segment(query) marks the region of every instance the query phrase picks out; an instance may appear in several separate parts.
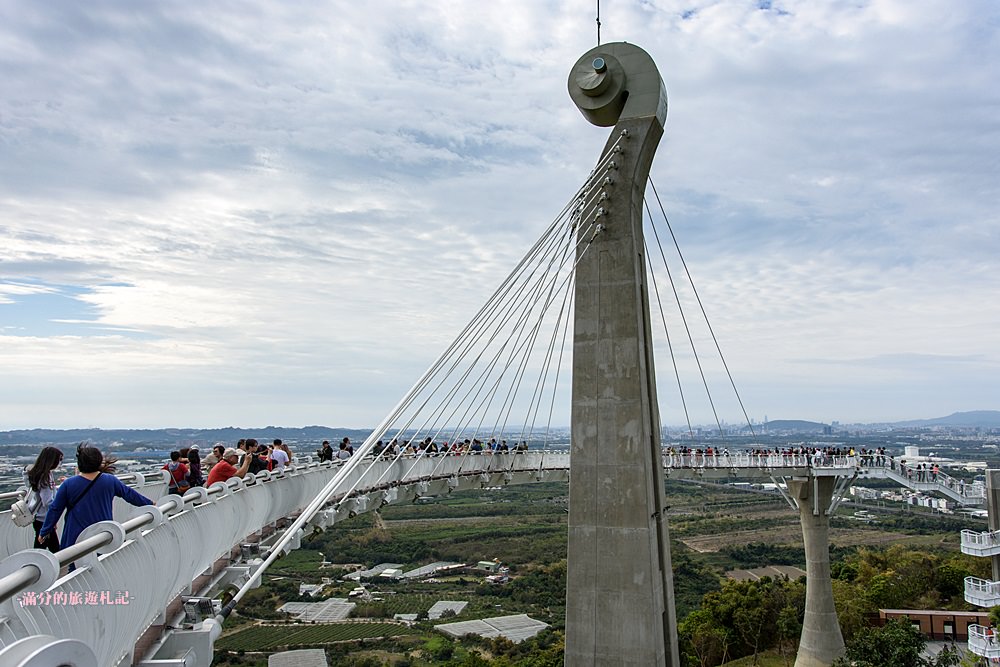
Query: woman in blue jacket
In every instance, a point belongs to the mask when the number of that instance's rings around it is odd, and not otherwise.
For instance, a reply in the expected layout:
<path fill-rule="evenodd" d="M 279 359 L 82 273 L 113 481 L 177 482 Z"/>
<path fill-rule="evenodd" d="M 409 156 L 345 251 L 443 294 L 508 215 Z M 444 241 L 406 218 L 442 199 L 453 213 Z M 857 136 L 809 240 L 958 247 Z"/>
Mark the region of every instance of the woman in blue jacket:
<path fill-rule="evenodd" d="M 66 515 L 60 545 L 64 549 L 74 544 L 82 531 L 87 527 L 98 522 L 113 519 L 112 501 L 117 496 L 136 506 L 152 505 L 153 501 L 126 486 L 113 474 L 102 472 L 104 457 L 99 449 L 81 444 L 77 450 L 77 462 L 78 474 L 65 480 L 58 488 L 38 535 L 38 544 L 44 544 L 65 510 Z"/>

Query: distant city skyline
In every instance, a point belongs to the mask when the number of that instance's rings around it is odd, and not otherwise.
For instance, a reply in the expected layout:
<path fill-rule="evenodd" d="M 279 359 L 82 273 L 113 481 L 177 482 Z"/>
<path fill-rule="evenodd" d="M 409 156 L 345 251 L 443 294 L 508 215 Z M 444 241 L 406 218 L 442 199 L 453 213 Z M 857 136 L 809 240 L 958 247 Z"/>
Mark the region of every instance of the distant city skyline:
<path fill-rule="evenodd" d="M 0 428 L 146 427 L 337 423 L 352 428 L 378 423 L 443 350 L 586 178 L 608 134 L 582 119 L 565 91 L 569 67 L 595 43 L 594 2 L 411 5 L 312 4 L 305 7 L 265 0 L 248 9 L 217 2 L 165 5 L 108 0 L 90 3 L 10 3 L 0 6 L 0 71 L 6 84 L 0 121 Z M 651 172 L 749 416 L 849 423 L 892 422 L 1000 407 L 1000 218 L 997 214 L 1000 92 L 1000 5 L 983 0 L 759 2 L 658 0 L 602 6 L 602 40 L 638 43 L 657 61 L 671 101 L 665 133 Z M 685 425 L 669 355 L 657 348 L 657 374 L 664 425 Z M 719 362 L 708 354 L 706 371 L 720 417 L 733 425 L 744 420 Z M 689 355 L 680 355 L 691 421 L 715 422 Z M 568 400 L 555 420 L 568 424 Z"/>
<path fill-rule="evenodd" d="M 319 437 L 317 431 L 335 432 L 352 438 L 365 437 L 375 429 L 373 425 L 356 427 L 340 425 L 306 424 L 231 425 L 205 427 L 175 424 L 163 427 L 78 427 L 52 428 L 40 427 L 0 430 L 0 434 L 16 432 L 35 431 L 43 433 L 47 431 L 84 432 L 89 430 L 110 433 L 129 431 L 139 432 L 200 431 L 230 431 L 242 433 L 283 431 L 282 438 L 294 437 L 289 432 L 302 431 L 306 437 Z M 940 426 L 947 430 L 963 431 L 970 428 L 992 430 L 1000 429 L 1000 410 L 982 411 L 964 411 L 938 417 L 927 417 L 895 422 L 880 421 L 870 422 L 842 422 L 838 420 L 827 422 L 816 422 L 791 418 L 773 419 L 752 422 L 754 427 L 789 423 L 820 424 L 837 430 L 915 424 L 931 429 Z M 552 437 L 564 437 L 570 433 L 570 427 L 565 424 L 554 424 L 547 428 L 543 426 L 523 432 L 524 437 L 537 438 L 540 433 L 547 433 Z M 522 433 L 522 426 L 511 424 L 505 430 L 487 434 L 479 433 L 479 437 L 486 438 L 493 436 L 508 438 Z M 717 431 L 718 425 L 711 423 L 692 423 L 692 429 L 707 436 Z M 732 423 L 723 421 L 722 426 L 728 431 L 747 431 L 746 423 Z M 441 429 L 435 440 L 450 440 L 453 424 Z M 686 425 L 666 425 L 664 431 L 675 434 L 688 430 Z"/>

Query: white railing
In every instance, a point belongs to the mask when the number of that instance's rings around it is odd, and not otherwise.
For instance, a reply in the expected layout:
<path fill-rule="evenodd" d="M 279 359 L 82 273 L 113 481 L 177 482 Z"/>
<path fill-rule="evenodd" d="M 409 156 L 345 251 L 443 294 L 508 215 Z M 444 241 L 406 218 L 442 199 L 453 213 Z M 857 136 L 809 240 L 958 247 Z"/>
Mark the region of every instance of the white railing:
<path fill-rule="evenodd" d="M 917 466 L 903 462 L 894 462 L 886 468 L 893 472 L 916 488 L 934 488 L 948 491 L 953 494 L 963 498 L 980 500 L 986 498 L 985 486 L 979 482 L 967 483 L 963 480 L 958 479 L 939 471 L 935 472 L 932 467 L 921 469 Z"/>
<path fill-rule="evenodd" d="M 963 530 L 961 533 L 961 551 L 966 554 L 981 556 L 990 556 L 1000 554 L 1000 531 L 977 532 L 970 530 Z"/>
<path fill-rule="evenodd" d="M 92 648 L 98 664 L 115 665 L 125 658 L 137 639 L 152 623 L 164 623 L 164 608 L 181 593 L 190 593 L 192 583 L 220 559 L 228 558 L 233 548 L 281 518 L 296 514 L 309 504 L 341 468 L 340 462 L 313 463 L 306 456 L 279 476 L 266 473 L 206 489 L 196 488 L 182 498 L 167 495 L 157 507 L 127 508 L 127 515 L 116 514 L 116 521 L 99 523 L 81 536 L 77 544 L 54 555 L 39 549 L 26 549 L 0 561 L 0 665 L 8 648 L 18 639 L 43 635 L 79 640 Z M 535 450 L 529 452 L 448 454 L 368 460 L 349 472 L 331 500 L 335 504 L 319 512 L 310 523 L 324 528 L 349 515 L 420 495 L 434 495 L 473 485 L 496 486 L 512 482 L 544 480 L 569 469 L 570 453 Z M 773 468 L 794 467 L 848 474 L 858 465 L 855 457 L 816 458 L 799 455 L 746 453 L 733 455 L 672 454 L 667 451 L 663 462 L 678 475 L 701 476 L 716 467 L 722 476 L 739 467 L 751 474 L 770 474 Z M 983 534 L 964 531 L 963 550 L 967 542 L 1000 551 L 1000 532 Z M 152 499 L 164 484 L 163 479 L 138 489 Z M 77 571 L 60 578 L 59 566 L 75 560 Z M 115 605 L 106 600 L 126 600 Z M 93 598 L 96 602 L 72 603 Z"/>
<path fill-rule="evenodd" d="M 985 490 L 982 484 L 966 484 L 939 472 L 935 480 L 932 473 L 926 473 L 928 481 L 922 482 L 912 468 L 886 458 L 853 456 L 831 456 L 820 453 L 808 454 L 761 453 L 757 452 L 721 453 L 713 450 L 712 454 L 692 452 L 681 454 L 664 447 L 662 458 L 663 465 L 676 480 L 686 475 L 697 476 L 730 475 L 749 477 L 770 475 L 777 468 L 807 468 L 822 474 L 849 474 L 853 470 L 888 476 L 911 488 L 927 491 L 936 490 L 964 504 L 981 504 L 985 497 Z M 33 531 L 29 528 L 17 528 L 9 519 L 9 511 L 3 501 L 17 499 L 18 493 L 0 494 L 0 543 L 0 559 L 32 546 Z M 492 453 L 487 450 L 481 453 L 471 452 L 457 455 L 461 457 L 481 457 L 509 462 L 526 453 L 543 456 L 543 468 L 568 467 L 568 452 L 564 450 L 555 451 L 533 450 L 529 452 Z M 126 479 L 136 477 L 139 484 L 138 491 L 155 501 L 166 494 L 167 488 L 163 470 L 156 470 L 144 475 L 127 474 L 119 477 Z M 131 506 L 119 499 L 115 499 L 115 519 L 121 521 L 131 513 Z M 411 461 L 424 458 L 435 460 L 456 457 L 452 452 L 439 454 L 402 456 L 400 461 Z M 311 462 L 311 457 L 306 456 L 296 460 L 299 464 Z M 867 463 L 877 465 L 859 466 L 862 459 Z"/>
<path fill-rule="evenodd" d="M 1000 640 L 998 640 L 995 629 L 989 627 L 977 625 L 970 625 L 968 628 L 968 645 L 970 652 L 980 656 L 991 660 L 996 659 L 1000 659 Z"/>
<path fill-rule="evenodd" d="M 1000 582 L 990 581 L 970 576 L 965 578 L 964 583 L 964 599 L 971 604 L 983 607 L 992 607 L 1000 604 Z"/>
<path fill-rule="evenodd" d="M 34 532 L 32 526 L 18 527 L 10 519 L 10 505 L 23 496 L 22 490 L 0 495 L 0 560 L 14 553 L 33 546 Z M 117 476 L 138 492 L 156 502 L 167 493 L 167 473 L 163 470 L 145 474 L 130 473 Z M 132 515 L 133 507 L 120 498 L 114 498 L 113 511 L 115 520 L 120 522 Z M 55 534 L 61 535 L 61 522 Z"/>
<path fill-rule="evenodd" d="M 834 468 L 843 469 L 856 468 L 858 464 L 857 457 L 844 456 L 830 457 L 816 457 L 804 454 L 746 453 L 678 453 L 667 451 L 663 452 L 663 464 L 665 468 L 698 468 L 761 469 L 782 467 L 815 468 Z"/>
<path fill-rule="evenodd" d="M 228 557 L 233 547 L 279 519 L 299 512 L 321 491 L 338 469 L 338 462 L 290 466 L 282 476 L 268 474 L 192 490 L 183 497 L 168 496 L 157 506 L 134 508 L 133 519 L 95 524 L 81 535 L 77 544 L 54 555 L 42 549 L 26 549 L 0 562 L 0 625 L 0 664 L 4 664 L 4 651 L 20 638 L 42 635 L 78 640 L 91 647 L 99 665 L 117 665 L 131 651 L 137 638 L 154 622 L 162 622 L 166 605 L 180 594 L 190 592 L 191 583 L 219 559 Z M 537 451 L 493 456 L 472 455 L 372 461 L 370 466 L 360 466 L 341 484 L 343 490 L 356 489 L 356 495 L 341 506 L 321 512 L 314 523 L 325 527 L 340 518 L 400 499 L 400 488 L 408 484 L 415 489 L 410 495 L 446 492 L 465 481 L 484 486 L 501 485 L 519 474 L 543 480 L 551 471 L 568 468 L 568 455 Z M 59 566 L 75 560 L 77 570 L 59 578 Z"/>

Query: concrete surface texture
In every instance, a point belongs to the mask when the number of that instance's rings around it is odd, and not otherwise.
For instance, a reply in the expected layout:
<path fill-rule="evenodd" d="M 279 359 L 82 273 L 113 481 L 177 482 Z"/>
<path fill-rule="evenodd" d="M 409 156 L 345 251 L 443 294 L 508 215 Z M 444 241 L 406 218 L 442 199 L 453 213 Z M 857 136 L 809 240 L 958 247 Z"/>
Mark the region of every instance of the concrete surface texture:
<path fill-rule="evenodd" d="M 826 511 L 830 506 L 836 481 L 835 477 L 816 477 L 810 476 L 788 480 L 788 490 L 799 506 L 807 568 L 806 606 L 795 667 L 830 667 L 834 660 L 844 654 L 845 647 L 834 603 L 830 571 L 829 548 L 829 518 Z"/>
<path fill-rule="evenodd" d="M 578 229 L 578 264 L 576 270 L 566 636 L 566 664 L 575 666 L 660 665 L 679 667 L 671 565 L 660 456 L 659 423 L 652 356 L 642 228 L 642 201 L 650 165 L 662 132 L 667 99 L 655 65 L 645 52 L 629 44 L 611 44 L 595 48 L 580 58 L 569 76 L 570 94 L 588 120 L 603 127 L 616 122 L 595 175 L 593 188 L 584 198 Z M 607 156 L 615 161 L 614 167 L 605 164 Z"/>
<path fill-rule="evenodd" d="M 1000 470 L 986 470 L 986 501 L 988 516 L 988 524 L 990 531 L 1000 530 Z M 993 581 L 1000 581 L 1000 555 L 991 557 L 992 565 Z"/>

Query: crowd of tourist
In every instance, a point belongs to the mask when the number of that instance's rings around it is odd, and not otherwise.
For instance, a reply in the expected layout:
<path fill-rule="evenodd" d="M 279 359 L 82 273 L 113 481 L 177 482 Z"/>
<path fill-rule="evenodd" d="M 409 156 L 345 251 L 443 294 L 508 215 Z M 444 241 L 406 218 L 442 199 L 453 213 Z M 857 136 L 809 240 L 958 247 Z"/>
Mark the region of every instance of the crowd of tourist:
<path fill-rule="evenodd" d="M 377 441 L 369 453 L 368 457 L 387 459 L 471 454 L 476 456 L 528 451 L 528 441 L 515 442 L 510 446 L 506 439 L 499 440 L 492 438 L 486 442 L 476 439 L 455 440 L 449 444 L 448 440 L 438 444 L 431 436 L 421 440 L 402 440 L 395 438 L 387 442 L 383 440 Z M 349 438 L 345 437 L 334 450 L 329 441 L 323 441 L 322 446 L 316 453 L 320 461 L 345 460 L 354 456 L 355 450 Z"/>
<path fill-rule="evenodd" d="M 116 458 L 106 456 L 97 448 L 81 443 L 76 452 L 76 474 L 57 483 L 55 474 L 63 462 L 63 452 L 55 447 L 44 447 L 33 464 L 23 470 L 23 482 L 27 490 L 28 509 L 33 517 L 35 546 L 55 552 L 72 545 L 87 526 L 113 518 L 112 501 L 117 496 L 136 506 L 151 505 L 153 501 L 122 483 L 114 474 Z M 252 438 L 239 440 L 235 448 L 218 444 L 203 458 L 198 444 L 170 452 L 169 459 L 161 468 L 167 472 L 169 494 L 183 495 L 193 487 L 209 487 L 216 483 L 266 470 L 280 473 L 291 463 L 293 455 L 288 446 L 278 439 L 265 446 Z M 387 459 L 470 454 L 475 455 L 495 455 L 528 451 L 528 441 L 515 442 L 510 446 L 506 440 L 491 438 L 485 442 L 479 439 L 467 439 L 438 443 L 428 437 L 422 440 L 405 440 L 378 441 L 367 455 L 374 459 Z M 326 440 L 316 453 L 320 461 L 345 461 L 355 455 L 355 448 L 347 436 L 335 448 Z M 61 518 L 64 525 L 61 536 L 56 535 L 55 528 Z"/>
<path fill-rule="evenodd" d="M 97 522 L 113 519 L 112 500 L 118 496 L 135 506 L 150 505 L 153 501 L 122 483 L 115 475 L 115 457 L 107 457 L 97 448 L 81 443 L 76 452 L 76 474 L 57 483 L 55 474 L 63 460 L 63 452 L 55 447 L 44 447 L 33 464 L 26 467 L 22 474 L 28 510 L 32 513 L 36 547 L 56 552 L 74 544 L 85 528 Z M 240 440 L 235 449 L 218 445 L 202 460 L 198 444 L 172 452 L 162 469 L 168 472 L 168 493 L 182 495 L 193 487 L 205 486 L 264 470 L 283 471 L 292 459 L 292 453 L 280 439 L 274 439 L 273 444 L 262 448 L 255 439 Z M 56 535 L 55 528 L 61 518 L 63 525 L 61 537 Z"/>
<path fill-rule="evenodd" d="M 153 501 L 123 484 L 114 474 L 115 458 L 103 456 L 99 449 L 82 443 L 76 450 L 77 474 L 56 484 L 55 473 L 63 461 L 63 452 L 55 447 L 44 447 L 34 463 L 23 471 L 23 480 L 28 492 L 28 507 L 34 518 L 35 546 L 54 552 L 72 545 L 87 525 L 112 519 L 112 500 L 117 496 L 136 506 L 150 505 Z M 962 494 L 966 483 L 942 474 L 937 463 L 898 461 L 883 448 L 824 447 L 750 448 L 735 453 L 724 447 L 693 448 L 671 445 L 663 448 L 664 464 L 668 466 L 727 467 L 741 464 L 764 466 L 841 466 L 884 467 L 914 482 L 946 484 Z M 168 474 L 168 493 L 182 495 L 193 487 L 207 486 L 266 470 L 282 473 L 292 460 L 292 452 L 279 438 L 264 447 L 251 438 L 239 440 L 235 448 L 217 444 L 203 459 L 198 444 L 173 451 L 163 468 Z M 368 453 L 368 458 L 388 460 L 428 456 L 499 455 L 528 451 L 528 441 L 515 441 L 512 446 L 504 439 L 491 438 L 485 442 L 476 438 L 437 443 L 432 437 L 421 440 L 405 439 L 379 440 Z M 356 454 L 355 448 L 347 436 L 335 448 L 326 440 L 315 453 L 320 461 L 346 461 Z M 55 525 L 63 517 L 62 537 L 55 535 Z"/>
<path fill-rule="evenodd" d="M 668 446 L 663 448 L 663 464 L 668 467 L 699 467 L 720 468 L 746 465 L 762 467 L 773 466 L 848 467 L 885 468 L 905 478 L 911 482 L 941 484 L 962 495 L 966 493 L 966 482 L 941 473 L 939 464 L 934 462 L 916 462 L 897 459 L 882 447 L 870 449 L 838 446 L 818 447 L 801 446 L 782 448 L 750 448 L 730 453 L 729 448 L 692 448 L 684 446 Z"/>

